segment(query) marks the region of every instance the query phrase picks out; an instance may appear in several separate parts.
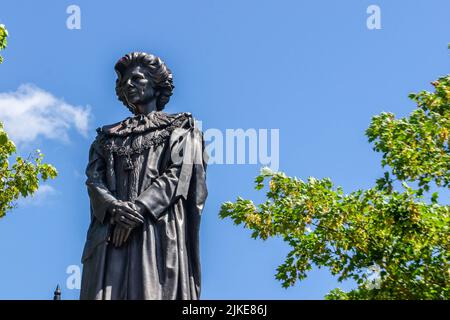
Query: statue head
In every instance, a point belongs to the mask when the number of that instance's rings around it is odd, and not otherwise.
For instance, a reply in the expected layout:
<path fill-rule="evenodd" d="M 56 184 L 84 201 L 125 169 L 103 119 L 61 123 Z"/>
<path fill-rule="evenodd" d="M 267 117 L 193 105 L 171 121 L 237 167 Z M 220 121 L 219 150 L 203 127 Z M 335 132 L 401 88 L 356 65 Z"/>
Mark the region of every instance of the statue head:
<path fill-rule="evenodd" d="M 115 70 L 118 77 L 116 81 L 116 93 L 120 101 L 134 114 L 143 113 L 143 106 L 153 105 L 157 111 L 163 110 L 165 106 L 169 101 L 174 88 L 172 74 L 170 70 L 161 59 L 151 54 L 140 52 L 132 52 L 121 58 L 115 65 Z"/>

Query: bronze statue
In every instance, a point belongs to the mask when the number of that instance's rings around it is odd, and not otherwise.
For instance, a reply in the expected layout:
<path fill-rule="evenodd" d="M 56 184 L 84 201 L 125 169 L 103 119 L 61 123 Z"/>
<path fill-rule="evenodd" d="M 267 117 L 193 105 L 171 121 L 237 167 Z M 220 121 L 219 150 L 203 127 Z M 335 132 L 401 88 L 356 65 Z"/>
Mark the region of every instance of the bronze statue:
<path fill-rule="evenodd" d="M 206 160 L 204 156 L 204 142 L 202 133 L 195 125 L 194 119 L 190 113 L 167 114 L 162 111 L 169 100 L 174 87 L 170 70 L 160 58 L 147 53 L 133 52 L 120 59 L 115 66 L 118 77 L 116 83 L 116 95 L 134 115 L 120 122 L 97 129 L 98 134 L 90 149 L 86 183 L 91 205 L 91 220 L 82 257 L 83 269 L 80 299 L 199 299 L 200 293 L 199 230 L 201 213 L 207 196 L 206 177 Z"/>

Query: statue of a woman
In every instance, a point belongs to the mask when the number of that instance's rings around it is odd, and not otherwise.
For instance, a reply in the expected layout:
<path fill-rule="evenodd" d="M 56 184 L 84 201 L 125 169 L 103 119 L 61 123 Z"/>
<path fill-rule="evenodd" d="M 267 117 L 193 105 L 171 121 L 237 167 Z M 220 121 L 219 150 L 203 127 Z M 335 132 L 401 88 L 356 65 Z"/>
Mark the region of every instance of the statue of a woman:
<path fill-rule="evenodd" d="M 206 180 L 206 162 L 204 158 L 204 143 L 202 133 L 195 125 L 190 113 L 169 114 L 162 112 L 173 92 L 172 74 L 168 67 L 156 56 L 140 52 L 134 52 L 124 56 L 114 65 L 117 73 L 116 90 L 118 97 L 134 115 L 120 122 L 97 129 L 98 134 L 90 149 L 86 183 L 91 205 L 91 221 L 82 258 L 83 270 L 80 299 L 199 299 L 200 288 L 199 233 L 200 218 L 207 195 Z"/>

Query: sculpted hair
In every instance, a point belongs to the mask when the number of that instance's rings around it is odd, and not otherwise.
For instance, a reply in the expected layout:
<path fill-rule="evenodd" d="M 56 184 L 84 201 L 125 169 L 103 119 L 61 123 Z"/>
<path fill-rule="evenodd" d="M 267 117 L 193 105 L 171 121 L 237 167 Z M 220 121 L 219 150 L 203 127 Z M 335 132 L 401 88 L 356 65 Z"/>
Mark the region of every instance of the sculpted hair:
<path fill-rule="evenodd" d="M 171 71 L 160 58 L 148 53 L 140 52 L 132 52 L 122 57 L 115 65 L 115 70 L 118 77 L 116 80 L 116 94 L 119 100 L 134 114 L 135 112 L 134 108 L 128 104 L 123 92 L 121 81 L 123 74 L 127 68 L 138 65 L 146 68 L 149 76 L 152 81 L 155 90 L 159 91 L 160 95 L 157 97 L 156 106 L 158 111 L 163 110 L 165 106 L 169 101 L 174 88 L 172 72 Z"/>

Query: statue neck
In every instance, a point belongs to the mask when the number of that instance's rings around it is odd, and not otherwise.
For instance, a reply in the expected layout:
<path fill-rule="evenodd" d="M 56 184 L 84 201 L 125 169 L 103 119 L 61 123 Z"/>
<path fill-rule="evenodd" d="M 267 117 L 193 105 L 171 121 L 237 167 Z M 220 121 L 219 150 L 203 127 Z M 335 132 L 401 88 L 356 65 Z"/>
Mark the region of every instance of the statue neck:
<path fill-rule="evenodd" d="M 151 100 L 148 102 L 149 103 L 136 105 L 136 115 L 140 114 L 147 115 L 154 111 L 157 111 L 156 103 L 157 99 L 156 98 Z"/>

